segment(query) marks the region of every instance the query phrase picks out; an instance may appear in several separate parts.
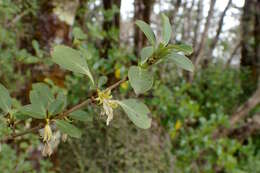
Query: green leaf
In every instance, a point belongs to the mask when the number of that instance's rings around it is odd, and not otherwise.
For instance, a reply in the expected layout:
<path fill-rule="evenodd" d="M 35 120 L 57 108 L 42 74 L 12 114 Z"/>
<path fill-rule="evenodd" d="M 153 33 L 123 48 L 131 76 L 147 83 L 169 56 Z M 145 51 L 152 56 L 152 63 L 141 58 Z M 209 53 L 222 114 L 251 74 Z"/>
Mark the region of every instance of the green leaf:
<path fill-rule="evenodd" d="M 78 111 L 75 111 L 69 114 L 69 115 L 72 119 L 80 121 L 87 122 L 93 121 L 93 117 L 89 114 L 87 112 L 80 110 L 76 110 Z"/>
<path fill-rule="evenodd" d="M 10 112 L 12 104 L 12 100 L 7 89 L 1 84 L 0 85 L 0 109 L 2 109 L 4 113 L 6 113 Z"/>
<path fill-rule="evenodd" d="M 28 115 L 34 118 L 39 119 L 44 119 L 46 117 L 46 113 L 44 109 L 40 106 L 42 105 L 30 104 L 28 105 L 26 105 L 20 108 L 19 111 L 20 112 L 26 115 Z"/>
<path fill-rule="evenodd" d="M 54 97 L 50 90 L 49 86 L 43 83 L 37 83 L 32 85 L 32 91 L 30 93 L 30 102 L 33 104 L 40 105 L 45 109 L 47 109 L 48 104 L 54 100 Z"/>
<path fill-rule="evenodd" d="M 72 32 L 75 39 L 83 40 L 87 38 L 87 35 L 81 30 L 82 29 L 78 27 L 74 27 Z"/>
<path fill-rule="evenodd" d="M 48 111 L 49 115 L 55 115 L 60 113 L 60 111 L 61 113 L 64 107 L 64 101 L 62 100 L 57 99 L 55 100 L 51 103 L 50 104 L 48 108 Z"/>
<path fill-rule="evenodd" d="M 167 45 L 169 43 L 171 36 L 172 31 L 169 19 L 165 14 L 162 14 L 162 19 L 163 29 L 162 33 L 163 41 L 162 41 L 164 45 Z"/>
<path fill-rule="evenodd" d="M 152 45 L 155 45 L 156 39 L 155 40 L 155 35 L 151 28 L 148 24 L 143 21 L 139 20 L 138 20 L 135 22 L 138 27 L 140 28 L 147 38 Z"/>
<path fill-rule="evenodd" d="M 93 84 L 94 84 L 94 80 L 91 74 L 85 59 L 83 57 L 80 52 L 76 50 L 66 46 L 62 45 L 59 45 L 55 47 L 53 52 L 52 53 L 53 61 L 58 64 L 62 67 L 68 70 L 70 70 L 76 73 L 79 73 L 87 75 L 90 79 Z"/>
<path fill-rule="evenodd" d="M 193 50 L 192 46 L 184 44 L 180 44 L 178 45 L 170 45 L 168 46 L 169 48 L 174 50 L 178 52 L 182 52 L 186 55 L 190 55 L 193 51 Z"/>
<path fill-rule="evenodd" d="M 186 70 L 193 72 L 194 68 L 194 67 L 190 59 L 189 59 L 183 55 L 173 52 L 167 56 L 170 60 L 174 61 L 175 64 L 180 67 Z"/>
<path fill-rule="evenodd" d="M 151 118 L 148 117 L 148 114 L 150 114 L 150 112 L 146 105 L 142 103 L 137 100 L 133 99 L 125 99 L 127 100 L 117 101 L 117 102 L 123 109 L 128 116 L 131 121 L 138 127 L 143 129 L 147 129 L 150 128 L 151 124 Z"/>
<path fill-rule="evenodd" d="M 81 132 L 78 128 L 73 125 L 69 123 L 64 120 L 55 120 L 55 122 L 57 126 L 58 129 L 63 133 L 67 134 L 72 137 L 79 138 L 80 138 L 82 133 Z"/>
<path fill-rule="evenodd" d="M 153 78 L 152 74 L 148 70 L 140 68 L 140 67 L 135 66 L 131 66 L 128 72 L 128 75 L 129 81 L 134 90 L 137 95 L 145 92 L 151 89 L 153 84 Z"/>
<path fill-rule="evenodd" d="M 67 105 L 67 98 L 63 91 L 61 90 L 59 90 L 57 94 L 57 98 L 56 99 L 64 101 L 63 102 L 63 108 L 61 109 L 64 109 Z"/>
<path fill-rule="evenodd" d="M 140 55 L 141 53 L 141 60 L 140 64 L 142 65 L 146 63 L 146 62 L 149 58 L 150 57 L 153 55 L 153 47 L 151 46 L 147 46 L 149 47 L 145 47 L 142 49 Z"/>
<path fill-rule="evenodd" d="M 100 88 L 107 83 L 108 79 L 106 76 L 101 76 L 100 78 L 99 76 L 98 83 L 98 88 Z"/>

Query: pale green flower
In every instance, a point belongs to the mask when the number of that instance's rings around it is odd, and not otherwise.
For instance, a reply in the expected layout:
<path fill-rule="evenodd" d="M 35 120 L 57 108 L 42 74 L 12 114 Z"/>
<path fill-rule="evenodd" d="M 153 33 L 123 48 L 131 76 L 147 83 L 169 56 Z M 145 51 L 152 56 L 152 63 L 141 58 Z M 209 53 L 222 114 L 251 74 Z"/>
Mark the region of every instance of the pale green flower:
<path fill-rule="evenodd" d="M 108 126 L 110 122 L 113 118 L 113 109 L 117 108 L 118 104 L 117 104 L 116 100 L 112 100 L 111 90 L 110 92 L 110 90 L 106 91 L 102 91 L 98 90 L 98 98 L 95 100 L 99 101 L 99 104 L 103 104 L 103 109 L 101 113 L 101 115 L 107 115 L 107 119 L 106 123 Z"/>
<path fill-rule="evenodd" d="M 49 124 L 49 119 L 47 119 L 46 122 L 46 124 L 44 128 L 44 133 L 43 137 L 44 135 L 43 140 L 45 142 L 49 142 L 51 140 L 52 136 L 52 132 L 51 128 Z"/>

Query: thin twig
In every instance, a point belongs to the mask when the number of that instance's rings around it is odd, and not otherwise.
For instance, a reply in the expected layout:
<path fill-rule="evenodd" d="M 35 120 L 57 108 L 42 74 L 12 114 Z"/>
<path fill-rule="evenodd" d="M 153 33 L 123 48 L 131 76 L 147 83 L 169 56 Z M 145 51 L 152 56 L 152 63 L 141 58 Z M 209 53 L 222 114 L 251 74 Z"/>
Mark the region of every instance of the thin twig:
<path fill-rule="evenodd" d="M 117 87 L 121 84 L 127 81 L 128 79 L 128 77 L 127 77 L 123 78 L 123 79 L 108 87 L 105 91 L 112 90 Z"/>
<path fill-rule="evenodd" d="M 40 129 L 44 127 L 44 126 L 45 125 L 41 124 L 37 126 L 26 130 L 20 133 L 14 134 L 10 135 L 12 136 L 7 137 L 0 141 L 2 142 L 0 143 L 5 142 L 10 140 L 14 140 L 12 139 L 25 135 L 29 133 L 35 132 Z"/>
<path fill-rule="evenodd" d="M 84 101 L 76 105 L 60 114 L 57 118 L 56 116 L 55 119 L 62 119 L 66 117 L 71 113 L 82 108 L 83 107 L 92 102 L 96 102 L 95 101 L 94 95 Z M 35 132 L 44 127 L 44 124 L 40 124 L 39 126 L 33 127 L 22 132 L 21 133 L 13 134 L 7 137 L 2 140 L 1 139 L 1 143 L 5 142 L 9 140 L 12 140 L 17 137 L 25 135 L 29 133 Z M 115 88 L 121 84 L 122 83 L 128 80 L 126 76 L 125 78 L 108 87 L 106 90 L 111 90 Z"/>
<path fill-rule="evenodd" d="M 93 99 L 90 98 L 74 106 L 68 110 L 67 110 L 61 114 L 57 117 L 54 119 L 62 119 L 69 115 L 71 113 L 85 106 L 93 100 Z"/>
<path fill-rule="evenodd" d="M 10 27 L 13 25 L 23 17 L 29 13 L 28 9 L 27 11 L 24 11 L 20 14 L 16 16 L 8 23 L 7 24 L 7 25 L 5 26 Z"/>

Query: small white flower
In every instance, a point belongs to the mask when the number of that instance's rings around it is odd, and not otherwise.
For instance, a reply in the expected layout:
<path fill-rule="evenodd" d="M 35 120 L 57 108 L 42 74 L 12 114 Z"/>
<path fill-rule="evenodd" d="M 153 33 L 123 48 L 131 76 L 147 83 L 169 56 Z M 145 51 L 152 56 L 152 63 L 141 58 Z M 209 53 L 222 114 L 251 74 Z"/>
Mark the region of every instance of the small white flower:
<path fill-rule="evenodd" d="M 68 135 L 64 133 L 63 133 L 61 137 L 62 141 L 65 142 L 67 141 Z"/>
<path fill-rule="evenodd" d="M 43 156 L 50 156 L 53 152 L 51 145 L 50 146 L 49 142 L 46 142 L 43 148 L 42 153 Z"/>
<path fill-rule="evenodd" d="M 99 101 L 100 104 L 103 104 L 103 111 L 102 109 L 101 115 L 107 115 L 107 119 L 106 123 L 108 126 L 110 122 L 113 118 L 113 109 L 114 109 L 118 106 L 115 100 L 111 100 L 112 98 L 110 90 L 106 91 L 99 91 L 98 89 L 98 98 L 95 100 Z"/>

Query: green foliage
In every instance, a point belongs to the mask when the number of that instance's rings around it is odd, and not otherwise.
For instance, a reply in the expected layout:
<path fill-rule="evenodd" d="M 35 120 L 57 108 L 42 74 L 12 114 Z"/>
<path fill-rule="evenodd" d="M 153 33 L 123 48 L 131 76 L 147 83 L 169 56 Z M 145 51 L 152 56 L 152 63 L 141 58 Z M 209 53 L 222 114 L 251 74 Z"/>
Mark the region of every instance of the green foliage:
<path fill-rule="evenodd" d="M 69 114 L 69 117 L 73 118 L 72 119 L 84 122 L 89 122 L 93 121 L 93 119 L 92 115 L 91 115 L 86 112 L 82 110 L 79 110 L 75 111 Z"/>
<path fill-rule="evenodd" d="M 1 172 L 6 173 L 10 173 L 15 171 L 16 172 L 21 173 L 25 172 L 38 173 L 36 172 L 45 173 L 53 173 L 55 172 L 51 170 L 53 165 L 47 160 L 34 160 L 34 162 L 31 162 L 32 157 L 30 151 L 30 146 L 25 143 L 22 143 L 17 147 L 24 151 L 23 153 L 17 154 L 15 150 L 10 146 L 6 144 L 1 145 L 0 165 Z M 36 168 L 35 164 L 36 166 L 37 163 L 40 167 Z"/>
<path fill-rule="evenodd" d="M 46 117 L 46 113 L 45 109 L 38 104 L 28 104 L 30 105 L 26 105 L 20 108 L 19 111 L 24 114 L 27 115 L 28 115 L 34 118 L 39 119 L 45 119 Z"/>
<path fill-rule="evenodd" d="M 143 21 L 139 20 L 138 20 L 134 23 L 136 23 L 136 25 L 140 28 L 147 38 L 152 45 L 155 45 L 156 41 L 155 35 L 151 28 L 148 24 Z"/>
<path fill-rule="evenodd" d="M 143 48 L 141 52 L 141 60 L 137 66 L 133 66 L 132 62 L 138 60 L 129 50 L 129 46 L 118 45 L 118 28 L 113 27 L 108 31 L 102 31 L 99 21 L 101 12 L 105 12 L 105 21 L 113 21 L 113 15 L 119 11 L 115 6 L 110 10 L 105 11 L 97 5 L 94 10 L 80 6 L 81 11 L 77 15 L 76 23 L 72 30 L 73 39 L 72 48 L 65 46 L 55 46 L 51 55 L 51 63 L 48 58 L 49 54 L 37 38 L 29 34 L 32 24 L 24 25 L 24 21 L 31 20 L 35 14 L 22 5 L 18 7 L 15 1 L 5 1 L 0 6 L 0 15 L 5 16 L 7 21 L 11 21 L 20 13 L 31 14 L 23 21 L 17 21 L 12 28 L 0 27 L 0 72 L 1 82 L 9 89 L 12 96 L 18 96 L 19 101 L 9 97 L 8 91 L 0 85 L 0 105 L 1 111 L 0 133 L 1 139 L 13 135 L 13 124 L 17 125 L 15 132 L 19 133 L 39 123 L 49 127 L 52 132 L 51 148 L 58 154 L 50 159 L 44 159 L 40 156 L 39 149 L 43 147 L 39 142 L 39 135 L 31 135 L 16 138 L 14 143 L 9 139 L 10 145 L 2 144 L 2 151 L 0 159 L 0 170 L 23 172 L 51 172 L 49 169 L 62 172 L 102 172 L 106 170 L 113 172 L 213 172 L 217 171 L 230 173 L 249 172 L 259 172 L 259 134 L 246 139 L 243 143 L 231 136 L 212 141 L 211 134 L 220 126 L 228 126 L 229 115 L 235 110 L 242 101 L 248 99 L 249 93 L 242 93 L 240 75 L 244 75 L 233 69 L 224 70 L 217 63 L 209 66 L 209 68 L 198 71 L 192 84 L 188 84 L 180 73 L 176 73 L 174 64 L 191 72 L 194 68 L 187 56 L 193 52 L 192 47 L 184 44 L 170 44 L 171 28 L 168 17 L 162 14 L 162 40 L 156 39 L 155 35 L 150 26 L 142 21 L 137 21 L 137 26 L 143 31 L 151 45 Z M 114 119 L 108 128 L 102 120 L 106 118 L 99 113 L 103 106 L 96 103 L 96 88 L 104 92 L 108 86 L 128 75 L 129 81 L 121 84 L 111 93 L 106 101 L 112 101 L 110 107 L 116 108 L 114 102 L 123 108 L 114 111 Z M 16 91 L 25 84 L 31 86 L 30 82 L 42 80 L 33 78 L 34 67 L 47 68 L 49 80 L 43 79 L 48 85 L 41 83 L 32 85 L 29 97 L 30 105 L 26 98 L 22 98 Z M 58 87 L 59 81 L 52 76 L 50 69 L 56 69 L 52 62 L 56 63 L 62 67 L 75 73 L 66 73 L 65 86 L 69 98 Z M 93 101 L 83 109 L 72 112 L 66 117 L 58 116 L 68 109 L 79 103 L 88 97 Z M 104 49 L 98 46 L 103 39 L 111 40 L 112 46 L 108 51 L 108 56 L 103 58 L 98 54 Z M 95 72 L 94 76 L 98 83 L 96 87 L 90 86 L 89 80 L 76 73 L 86 74 L 93 84 L 94 80 L 90 71 Z M 61 141 L 61 132 L 63 137 L 67 135 L 80 139 L 75 140 L 69 138 L 66 143 L 57 144 Z M 35 152 L 39 158 L 40 170 L 35 168 Z M 151 126 L 150 112 L 148 107 L 152 110 L 153 118 L 153 128 L 145 130 Z M 58 159 L 60 165 L 51 165 L 48 160 Z M 38 1 L 25 1 L 31 8 L 33 3 L 39 6 Z M 133 91 L 129 87 L 129 83 L 138 96 L 133 96 Z M 123 110 L 130 119 L 122 117 Z M 162 62 L 171 59 L 174 63 Z M 92 6 L 95 1 L 87 1 Z M 44 133 L 45 129 L 41 129 L 39 134 Z M 146 94 L 153 87 L 153 92 Z M 22 97 L 27 97 L 25 91 Z M 21 103 L 29 104 L 23 107 Z M 132 121 L 138 128 L 133 126 Z M 139 99 L 130 99 L 135 97 Z"/>
<path fill-rule="evenodd" d="M 137 100 L 133 99 L 128 99 L 126 100 L 118 101 L 118 103 L 123 109 L 126 113 L 131 121 L 137 126 L 144 129 L 150 128 L 151 124 L 151 118 L 148 117 L 148 116 L 150 113 L 149 109 L 142 103 Z"/>
<path fill-rule="evenodd" d="M 190 60 L 186 57 L 183 55 L 173 52 L 166 57 L 173 61 L 176 65 L 184 69 L 192 72 L 194 69 L 194 67 L 191 61 L 192 60 Z"/>
<path fill-rule="evenodd" d="M 63 46 L 60 45 L 55 47 L 52 54 L 53 60 L 54 62 L 58 64 L 62 67 L 66 69 L 70 70 L 76 73 L 79 73 L 87 75 L 90 79 L 93 84 L 94 84 L 94 80 L 86 62 L 86 60 L 85 60 L 80 52 L 74 49 L 64 46 Z"/>
<path fill-rule="evenodd" d="M 58 129 L 62 132 L 69 135 L 69 136 L 77 138 L 80 138 L 82 133 L 81 132 L 80 130 L 73 125 L 64 120 L 55 120 L 55 124 L 56 124 Z"/>
<path fill-rule="evenodd" d="M 128 72 L 128 75 L 129 81 L 135 92 L 138 95 L 142 93 L 144 93 L 152 88 L 153 82 L 153 77 L 151 73 L 147 70 L 140 67 L 135 66 L 131 66 Z"/>
<path fill-rule="evenodd" d="M 24 114 L 28 115 L 34 118 L 41 119 L 47 118 L 53 116 L 54 116 L 62 112 L 66 105 L 66 96 L 60 91 L 54 94 L 58 94 L 57 95 L 55 99 L 54 95 L 48 85 L 47 85 L 43 83 L 36 83 L 38 84 L 34 84 L 30 93 L 30 100 L 31 104 L 24 106 L 20 108 L 20 112 Z"/>
<path fill-rule="evenodd" d="M 152 56 L 154 52 L 153 51 L 154 48 L 152 46 L 149 46 L 142 48 L 140 55 L 141 53 L 141 60 L 140 64 L 143 65 L 147 62 L 148 58 Z"/>
<path fill-rule="evenodd" d="M 161 15 L 162 19 L 162 23 L 163 27 L 162 35 L 163 39 L 162 41 L 164 45 L 167 45 L 169 43 L 171 36 L 172 31 L 169 19 L 165 14 L 163 14 Z"/>
<path fill-rule="evenodd" d="M 12 104 L 12 101 L 8 91 L 4 86 L 0 84 L 0 107 L 4 113 L 6 113 L 10 112 Z"/>

